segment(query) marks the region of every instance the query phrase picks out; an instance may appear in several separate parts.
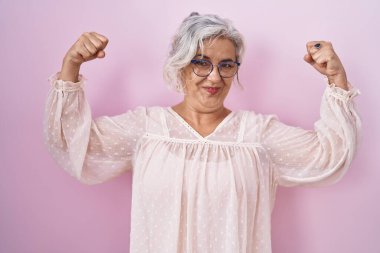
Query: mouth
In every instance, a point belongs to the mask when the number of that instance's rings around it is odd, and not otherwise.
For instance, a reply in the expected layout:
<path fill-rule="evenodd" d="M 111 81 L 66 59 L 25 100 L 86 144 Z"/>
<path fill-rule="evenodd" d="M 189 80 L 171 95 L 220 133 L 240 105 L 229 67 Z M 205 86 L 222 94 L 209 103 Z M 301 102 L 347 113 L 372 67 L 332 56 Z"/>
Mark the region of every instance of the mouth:
<path fill-rule="evenodd" d="M 220 88 L 221 87 L 203 87 L 203 89 L 207 90 L 205 91 L 212 95 L 214 95 L 219 92 Z"/>

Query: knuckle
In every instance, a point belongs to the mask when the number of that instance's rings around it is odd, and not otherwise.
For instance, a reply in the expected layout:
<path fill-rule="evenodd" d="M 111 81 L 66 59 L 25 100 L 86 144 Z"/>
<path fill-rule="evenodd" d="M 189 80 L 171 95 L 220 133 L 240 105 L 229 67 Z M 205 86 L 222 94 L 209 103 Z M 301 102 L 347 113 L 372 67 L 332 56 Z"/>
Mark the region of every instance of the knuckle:
<path fill-rule="evenodd" d="M 101 46 L 105 47 L 108 43 L 108 40 L 104 40 L 101 42 Z"/>
<path fill-rule="evenodd" d="M 97 42 L 95 45 L 96 48 L 98 49 L 102 47 L 102 43 Z"/>
<path fill-rule="evenodd" d="M 102 40 L 104 43 L 108 43 L 108 41 L 109 41 L 107 37 L 103 36 L 101 36 Z"/>
<path fill-rule="evenodd" d="M 91 48 L 87 50 L 89 55 L 93 55 L 95 52 L 96 51 L 92 48 Z"/>
<path fill-rule="evenodd" d="M 314 60 L 316 61 L 315 62 L 319 64 L 323 63 L 321 62 L 323 61 L 319 58 L 318 58 Z"/>
<path fill-rule="evenodd" d="M 79 39 L 81 41 L 85 40 L 87 37 L 86 33 L 82 33 L 82 34 Z"/>
<path fill-rule="evenodd" d="M 95 39 L 91 41 L 94 47 L 98 48 L 99 47 L 103 44 L 102 43 L 99 39 Z"/>
<path fill-rule="evenodd" d="M 90 35 L 88 32 L 84 32 L 81 37 L 82 37 L 82 39 L 86 40 L 87 39 L 91 36 Z"/>

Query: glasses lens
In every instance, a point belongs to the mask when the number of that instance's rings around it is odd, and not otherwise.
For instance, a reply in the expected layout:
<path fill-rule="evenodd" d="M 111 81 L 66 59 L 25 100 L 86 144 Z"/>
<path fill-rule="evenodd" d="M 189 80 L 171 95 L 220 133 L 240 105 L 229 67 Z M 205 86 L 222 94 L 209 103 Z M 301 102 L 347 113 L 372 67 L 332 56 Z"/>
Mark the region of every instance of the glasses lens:
<path fill-rule="evenodd" d="M 235 75 L 238 69 L 238 65 L 234 62 L 230 61 L 232 62 L 221 62 L 219 65 L 219 71 L 221 76 L 224 77 L 231 77 Z"/>
<path fill-rule="evenodd" d="M 210 73 L 212 68 L 212 64 L 209 61 L 198 59 L 192 61 L 193 65 L 193 70 L 196 75 L 205 77 L 206 76 Z"/>

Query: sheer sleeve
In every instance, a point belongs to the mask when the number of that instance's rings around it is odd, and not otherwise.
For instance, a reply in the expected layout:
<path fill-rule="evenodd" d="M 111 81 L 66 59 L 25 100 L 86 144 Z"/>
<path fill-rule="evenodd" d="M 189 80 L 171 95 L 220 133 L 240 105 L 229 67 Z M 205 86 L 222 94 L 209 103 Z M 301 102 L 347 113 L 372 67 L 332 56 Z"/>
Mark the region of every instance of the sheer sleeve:
<path fill-rule="evenodd" d="M 81 182 L 87 184 L 94 184 L 101 183 L 119 175 L 126 171 L 132 170 L 132 160 L 137 140 L 145 133 L 146 111 L 146 107 L 138 107 L 123 114 L 111 117 L 107 116 L 103 116 L 93 120 L 91 114 L 91 110 L 84 93 L 85 79 L 81 74 L 77 83 L 57 79 L 58 73 L 49 78 L 51 86 L 45 106 L 44 125 L 43 123 L 45 143 L 54 160 L 71 175 L 78 179 Z"/>
<path fill-rule="evenodd" d="M 361 93 L 349 84 L 349 90 L 347 91 L 332 84 L 326 87 L 322 99 L 320 109 L 320 118 L 314 125 L 314 130 L 305 130 L 298 127 L 293 127 L 281 123 L 275 115 L 267 115 L 263 121 L 262 137 L 262 141 L 266 148 L 273 166 L 277 184 L 284 186 L 307 185 L 316 186 L 320 186 L 332 184 L 338 181 L 345 173 L 349 167 L 355 155 L 358 142 L 361 123 L 358 113 L 356 111 L 353 97 Z"/>

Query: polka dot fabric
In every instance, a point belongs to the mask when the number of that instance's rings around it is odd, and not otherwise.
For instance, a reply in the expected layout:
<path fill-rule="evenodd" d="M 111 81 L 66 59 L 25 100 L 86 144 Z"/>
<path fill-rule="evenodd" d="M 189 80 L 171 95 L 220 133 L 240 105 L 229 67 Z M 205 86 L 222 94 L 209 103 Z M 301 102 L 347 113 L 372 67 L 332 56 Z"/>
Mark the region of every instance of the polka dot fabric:
<path fill-rule="evenodd" d="M 105 116 L 93 120 L 84 93 L 85 80 L 81 75 L 78 83 L 57 80 L 57 74 L 50 78 L 52 87 L 47 99 L 44 126 L 46 144 L 52 156 L 65 170 L 83 183 L 94 184 L 104 182 L 126 171 L 131 171 L 133 176 L 130 245 L 130 253 L 157 252 L 180 253 L 271 252 L 271 213 L 274 203 L 277 186 L 312 185 L 323 185 L 337 182 L 347 170 L 355 154 L 360 123 L 352 98 L 359 93 L 351 87 L 348 92 L 333 85 L 327 85 L 322 98 L 320 119 L 315 124 L 314 130 L 307 130 L 282 124 L 275 115 L 265 115 L 243 110 L 231 112 L 210 135 L 203 137 L 198 133 L 170 107 L 138 107 L 123 114 L 111 117 Z"/>

